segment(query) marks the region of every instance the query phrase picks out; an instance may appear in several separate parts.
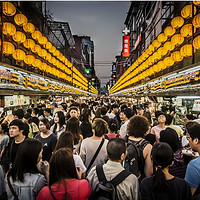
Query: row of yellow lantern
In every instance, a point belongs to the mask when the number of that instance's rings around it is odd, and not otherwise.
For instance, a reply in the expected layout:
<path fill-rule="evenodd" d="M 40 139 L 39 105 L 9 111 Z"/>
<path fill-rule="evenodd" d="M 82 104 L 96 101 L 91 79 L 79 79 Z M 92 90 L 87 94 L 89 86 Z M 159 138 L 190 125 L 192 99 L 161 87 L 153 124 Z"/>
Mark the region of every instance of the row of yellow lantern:
<path fill-rule="evenodd" d="M 28 22 L 27 17 L 22 14 L 17 14 L 14 16 L 14 20 L 16 24 L 22 27 L 23 26 L 24 31 L 28 33 L 32 33 L 32 38 L 34 39 L 42 45 L 44 45 L 47 50 L 55 56 L 62 62 L 64 62 L 66 59 L 69 64 L 69 61 L 49 42 L 48 41 L 46 37 L 44 37 L 40 31 L 35 30 L 35 28 L 33 24 Z M 26 38 L 25 34 L 19 31 L 16 32 L 16 29 L 14 25 L 10 23 L 6 22 L 3 25 L 3 31 L 5 35 L 13 36 L 13 40 L 17 42 L 17 43 L 21 43 L 25 42 Z M 3 13 L 8 16 L 12 16 L 16 13 L 16 9 L 14 5 L 12 3 L 8 2 L 3 2 Z M 39 56 L 44 57 L 46 57 L 47 55 L 47 51 L 44 49 L 43 48 L 40 52 L 39 44 L 38 46 L 36 46 L 35 52 L 38 52 Z M 80 76 L 81 80 L 87 81 L 86 80 L 82 75 L 81 73 L 76 73 Z M 33 42 L 35 41 L 33 41 L 29 44 L 33 46 Z M 50 57 L 50 53 L 48 56 L 49 57 Z M 48 61 L 50 60 L 49 58 Z"/>

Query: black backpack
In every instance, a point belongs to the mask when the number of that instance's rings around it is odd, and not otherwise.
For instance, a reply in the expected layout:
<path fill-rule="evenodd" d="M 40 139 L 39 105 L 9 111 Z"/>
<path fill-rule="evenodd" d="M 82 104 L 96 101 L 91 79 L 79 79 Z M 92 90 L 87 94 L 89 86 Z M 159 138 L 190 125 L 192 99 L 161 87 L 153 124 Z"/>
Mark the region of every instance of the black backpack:
<path fill-rule="evenodd" d="M 141 139 L 141 140 L 137 142 L 129 140 L 128 139 L 127 148 L 127 155 L 124 164 L 124 168 L 128 171 L 132 173 L 137 177 L 139 182 L 145 177 L 144 171 L 144 167 L 145 161 L 143 155 L 143 150 L 149 142 L 144 139 Z"/>
<path fill-rule="evenodd" d="M 98 178 L 99 182 L 96 187 L 94 191 L 93 190 L 91 197 L 90 195 L 90 200 L 116 200 L 118 199 L 116 186 L 119 184 L 128 177 L 131 173 L 125 170 L 124 170 L 117 175 L 116 177 L 109 181 L 107 181 L 103 170 L 103 165 L 97 165 L 96 167 L 96 171 Z"/>

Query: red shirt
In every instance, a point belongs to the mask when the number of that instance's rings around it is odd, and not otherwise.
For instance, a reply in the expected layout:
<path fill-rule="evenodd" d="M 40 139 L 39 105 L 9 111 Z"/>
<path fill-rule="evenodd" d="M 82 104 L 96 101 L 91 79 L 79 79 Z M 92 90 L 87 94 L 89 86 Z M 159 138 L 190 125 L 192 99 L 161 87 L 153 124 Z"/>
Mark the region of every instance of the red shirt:
<path fill-rule="evenodd" d="M 109 140 L 117 137 L 117 134 L 105 134 L 108 136 Z M 122 138 L 122 136 L 119 136 L 119 138 Z M 104 137 L 105 139 L 105 136 Z"/>
<path fill-rule="evenodd" d="M 56 199 L 59 200 L 66 199 L 79 200 L 83 200 L 87 199 L 90 195 L 92 191 L 92 189 L 90 185 L 87 180 L 83 179 L 81 180 L 75 179 L 71 179 L 73 180 L 67 180 L 64 182 L 59 183 L 61 184 L 53 184 L 51 187 L 52 192 Z M 49 187 L 47 186 L 46 186 L 42 188 L 42 189 L 39 193 L 36 199 L 37 200 L 53 200 L 53 199 L 49 191 Z M 67 191 L 67 196 L 66 194 Z"/>

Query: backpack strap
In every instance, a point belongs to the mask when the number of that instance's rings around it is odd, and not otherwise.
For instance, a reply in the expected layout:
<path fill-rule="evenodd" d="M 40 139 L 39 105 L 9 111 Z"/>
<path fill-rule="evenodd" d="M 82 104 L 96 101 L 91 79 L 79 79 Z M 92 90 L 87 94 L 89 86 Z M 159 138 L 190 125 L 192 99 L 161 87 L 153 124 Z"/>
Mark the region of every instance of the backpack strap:
<path fill-rule="evenodd" d="M 53 199 L 53 200 L 57 200 L 53 193 L 51 189 L 51 186 L 49 186 L 49 190 L 50 194 Z"/>
<path fill-rule="evenodd" d="M 118 134 L 117 133 L 116 138 L 119 138 L 121 136 Z"/>
<path fill-rule="evenodd" d="M 10 179 L 10 178 L 7 174 L 7 180 L 9 188 L 14 197 L 14 200 L 19 200 L 19 199 L 11 184 Z"/>
<path fill-rule="evenodd" d="M 114 186 L 115 187 L 128 177 L 128 176 L 132 173 L 126 170 L 124 170 L 122 171 L 114 178 L 110 181 Z"/>
<path fill-rule="evenodd" d="M 99 182 L 102 182 L 107 181 L 103 170 L 103 165 L 97 165 L 96 167 L 96 171 Z"/>
<path fill-rule="evenodd" d="M 104 135 L 105 139 L 109 140 L 109 136 L 108 138 L 107 134 Z"/>

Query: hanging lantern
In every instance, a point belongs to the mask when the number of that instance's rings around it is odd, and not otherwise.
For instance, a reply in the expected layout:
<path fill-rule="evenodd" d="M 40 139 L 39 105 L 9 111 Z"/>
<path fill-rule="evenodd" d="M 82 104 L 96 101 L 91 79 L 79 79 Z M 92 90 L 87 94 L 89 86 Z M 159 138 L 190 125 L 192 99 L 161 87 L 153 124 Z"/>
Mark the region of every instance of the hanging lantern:
<path fill-rule="evenodd" d="M 27 40 L 23 43 L 24 47 L 25 47 L 30 50 L 31 49 L 33 49 L 35 45 L 35 42 L 31 39 L 25 39 Z"/>
<path fill-rule="evenodd" d="M 57 50 L 53 52 L 53 55 L 57 57 L 58 56 L 60 52 Z"/>
<path fill-rule="evenodd" d="M 154 47 L 151 43 L 151 46 L 150 44 L 148 48 L 150 52 L 150 54 L 154 52 Z"/>
<path fill-rule="evenodd" d="M 170 57 L 166 57 L 164 60 L 164 62 L 167 67 L 171 67 L 174 63 L 174 60 Z"/>
<path fill-rule="evenodd" d="M 192 45 L 190 44 L 186 44 L 188 45 L 184 45 L 180 50 L 181 55 L 184 57 L 188 57 L 192 56 L 193 52 L 192 51 Z M 197 49 L 194 49 L 194 53 L 195 51 Z"/>
<path fill-rule="evenodd" d="M 13 44 L 9 42 L 3 42 L 3 54 L 5 54 L 7 56 L 13 54 L 13 53 L 15 50 L 15 48 Z"/>
<path fill-rule="evenodd" d="M 200 49 L 200 36 L 196 36 L 198 37 L 195 37 L 193 41 L 193 45 L 195 49 Z"/>
<path fill-rule="evenodd" d="M 196 32 L 196 28 L 191 25 L 193 24 L 188 24 L 184 25 L 181 29 L 180 32 L 183 37 L 191 37 L 193 33 L 193 27 L 194 29 L 194 34 Z"/>
<path fill-rule="evenodd" d="M 169 26 L 165 28 L 164 33 L 167 37 L 171 36 L 176 32 L 175 28 L 171 27 L 173 26 Z"/>
<path fill-rule="evenodd" d="M 39 38 L 38 41 L 41 45 L 43 45 L 47 43 L 47 38 L 43 36 Z"/>
<path fill-rule="evenodd" d="M 40 46 L 36 44 L 32 49 L 33 52 L 39 54 L 37 55 L 41 54 L 41 47 Z"/>
<path fill-rule="evenodd" d="M 53 45 L 51 49 L 48 49 L 50 50 L 48 51 L 52 53 L 56 51 L 56 47 L 54 46 Z"/>
<path fill-rule="evenodd" d="M 39 68 L 40 67 L 42 63 L 41 60 L 37 59 L 36 58 L 32 65 L 36 68 Z"/>
<path fill-rule="evenodd" d="M 24 60 L 26 55 L 25 52 L 20 49 L 16 49 L 13 53 L 12 55 L 15 60 L 20 61 Z"/>
<path fill-rule="evenodd" d="M 154 40 L 152 43 L 152 45 L 156 48 L 160 47 L 161 43 L 157 40 Z"/>
<path fill-rule="evenodd" d="M 192 22 L 194 27 L 196 28 L 200 28 L 200 14 L 196 14 L 198 15 L 195 15 Z"/>
<path fill-rule="evenodd" d="M 156 63 L 153 67 L 153 71 L 156 73 L 160 71 L 158 65 Z"/>
<path fill-rule="evenodd" d="M 6 22 L 4 22 L 3 25 L 3 34 L 9 36 L 11 36 L 15 34 L 16 30 L 15 26 L 13 24 Z"/>
<path fill-rule="evenodd" d="M 193 4 L 197 5 L 195 6 L 200 6 L 200 1 L 198 0 L 197 1 L 193 1 Z"/>
<path fill-rule="evenodd" d="M 183 56 L 181 55 L 179 51 L 176 51 L 172 53 L 171 56 L 171 57 L 174 61 L 179 62 L 183 59 Z"/>
<path fill-rule="evenodd" d="M 188 19 L 186 18 L 191 18 L 192 16 L 192 8 L 193 10 L 193 15 L 197 14 L 196 13 L 196 7 L 195 6 L 191 5 L 186 5 L 181 11 L 181 15 L 182 17 Z M 193 6 L 193 8 L 191 7 Z"/>
<path fill-rule="evenodd" d="M 24 61 L 27 65 L 31 66 L 35 60 L 35 57 L 31 55 L 27 55 L 24 60 Z"/>
<path fill-rule="evenodd" d="M 175 46 L 172 42 L 168 41 L 170 42 L 166 42 L 164 45 L 164 48 L 168 51 L 172 51 L 175 47 Z"/>
<path fill-rule="evenodd" d="M 146 54 L 149 55 L 152 53 L 150 51 L 148 47 L 145 51 Z"/>
<path fill-rule="evenodd" d="M 172 43 L 176 46 L 177 46 L 183 43 L 184 41 L 184 37 L 180 34 L 175 34 L 173 37 L 172 35 L 171 42 Z"/>
<path fill-rule="evenodd" d="M 158 51 L 154 53 L 153 56 L 154 60 L 156 61 L 160 59 L 161 59 L 161 55 L 162 54 L 158 53 Z"/>
<path fill-rule="evenodd" d="M 157 65 L 157 66 L 159 70 L 160 71 L 166 68 L 166 66 L 164 62 L 163 61 L 159 61 Z"/>
<path fill-rule="evenodd" d="M 51 60 L 53 65 L 55 65 L 56 62 L 56 58 L 54 57 L 53 56 Z"/>
<path fill-rule="evenodd" d="M 178 16 L 174 18 L 173 18 L 171 22 L 171 26 L 176 29 L 181 28 L 179 27 L 183 26 L 184 22 L 184 19 L 182 17 Z"/>
<path fill-rule="evenodd" d="M 25 15 L 21 14 L 17 14 L 14 16 L 14 20 L 17 25 L 22 26 L 28 22 L 28 21 Z"/>
<path fill-rule="evenodd" d="M 18 43 L 18 44 L 23 43 L 26 41 L 26 37 L 25 34 L 19 31 L 15 31 L 17 32 L 12 36 L 14 41 Z"/>
<path fill-rule="evenodd" d="M 12 16 L 16 13 L 16 9 L 14 5 L 12 3 L 8 2 L 3 2 L 3 14 L 7 16 Z"/>
<path fill-rule="evenodd" d="M 39 51 L 38 55 L 43 58 L 45 58 L 47 55 L 47 51 L 45 49 L 41 49 L 41 51 Z"/>
<path fill-rule="evenodd" d="M 158 52 L 158 54 L 162 56 L 166 55 L 168 50 L 166 50 L 168 49 L 164 47 L 160 47 L 157 52 Z"/>
<path fill-rule="evenodd" d="M 36 32 L 35 30 L 32 34 L 32 38 L 36 40 L 37 41 L 42 37 L 42 33 L 41 32 L 36 30 Z"/>
<path fill-rule="evenodd" d="M 47 53 L 46 58 L 46 60 L 50 63 L 52 63 L 52 60 L 51 62 L 52 58 L 52 57 L 50 53 Z"/>
<path fill-rule="evenodd" d="M 50 49 L 52 48 L 52 44 L 49 42 L 48 41 L 45 45 L 45 48 L 49 50 Z"/>
<path fill-rule="evenodd" d="M 45 71 L 47 67 L 47 64 L 43 62 L 42 62 L 40 66 L 39 67 L 40 70 Z"/>
<path fill-rule="evenodd" d="M 167 40 L 167 36 L 163 33 L 159 34 L 159 36 L 157 38 L 158 41 L 162 43 L 166 41 Z"/>
<path fill-rule="evenodd" d="M 24 31 L 30 34 L 34 32 L 35 30 L 35 26 L 31 23 L 27 23 L 23 25 L 23 27 Z"/>

